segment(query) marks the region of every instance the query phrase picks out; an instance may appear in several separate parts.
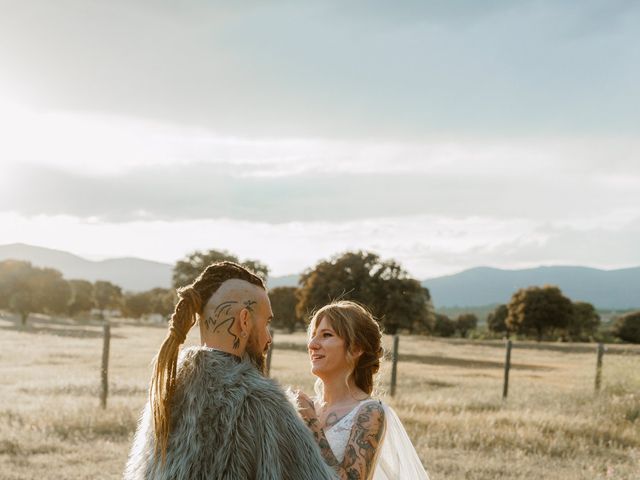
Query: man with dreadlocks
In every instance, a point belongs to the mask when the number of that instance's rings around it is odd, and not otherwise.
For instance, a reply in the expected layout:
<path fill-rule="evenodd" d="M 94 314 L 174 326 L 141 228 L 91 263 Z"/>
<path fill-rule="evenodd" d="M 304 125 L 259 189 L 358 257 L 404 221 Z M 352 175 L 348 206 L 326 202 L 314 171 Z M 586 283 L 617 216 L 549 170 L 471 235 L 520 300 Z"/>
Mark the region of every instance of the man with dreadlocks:
<path fill-rule="evenodd" d="M 273 315 L 263 280 L 232 261 L 210 264 L 191 285 L 178 290 L 179 299 L 170 323 L 168 334 L 158 353 L 151 382 L 149 402 L 141 417 L 124 475 L 125 480 L 211 480 L 274 479 L 318 480 L 335 478 L 333 472 L 327 467 L 312 436 L 279 386 L 264 376 L 265 354 L 271 341 L 268 326 Z M 200 327 L 201 346 L 186 348 L 178 355 L 179 348 L 197 319 Z"/>

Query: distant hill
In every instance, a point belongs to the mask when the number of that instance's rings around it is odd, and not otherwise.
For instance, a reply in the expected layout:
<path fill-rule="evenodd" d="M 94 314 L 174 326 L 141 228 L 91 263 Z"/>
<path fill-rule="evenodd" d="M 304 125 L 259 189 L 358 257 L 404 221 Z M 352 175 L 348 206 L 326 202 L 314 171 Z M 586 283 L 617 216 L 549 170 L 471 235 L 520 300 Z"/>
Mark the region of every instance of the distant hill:
<path fill-rule="evenodd" d="M 62 251 L 22 244 L 0 245 L 0 260 L 11 259 L 30 261 L 34 266 L 55 268 L 61 272 L 66 279 L 85 279 L 93 282 L 97 280 L 105 280 L 121 286 L 124 290 L 137 291 L 142 291 L 157 287 L 167 288 L 171 285 L 172 265 L 163 263 L 133 258 L 118 258 L 99 261 L 93 261 Z"/>
<path fill-rule="evenodd" d="M 565 295 L 575 301 L 587 301 L 602 309 L 625 309 L 640 308 L 640 267 L 615 270 L 603 270 L 584 267 L 566 266 L 542 267 L 518 270 L 504 270 L 487 267 L 480 267 L 469 269 L 457 274 L 429 279 L 421 283 L 430 290 L 436 308 L 450 307 L 476 306 L 507 303 L 514 292 L 521 288 L 536 285 L 541 286 L 547 284 L 557 285 Z"/>
<path fill-rule="evenodd" d="M 135 258 L 118 258 L 99 261 L 88 260 L 68 252 L 18 243 L 16 244 L 0 245 L 0 261 L 8 259 L 25 260 L 31 262 L 34 266 L 55 268 L 60 271 L 66 279 L 84 279 L 93 282 L 97 280 L 106 280 L 120 286 L 126 291 L 143 291 L 158 287 L 167 288 L 171 286 L 173 265 Z M 279 286 L 297 286 L 298 274 L 280 277 L 270 277 L 268 282 L 270 289 Z"/>
<path fill-rule="evenodd" d="M 587 301 L 602 309 L 625 309 L 640 308 L 640 267 L 615 270 L 602 270 L 586 267 L 561 266 L 557 267 L 541 267 L 518 270 L 504 270 L 487 267 L 472 268 L 457 274 L 425 280 L 421 283 L 430 290 L 436 309 L 493 305 L 508 302 L 512 294 L 520 288 L 535 285 L 553 284 L 559 286 L 565 294 L 573 300 Z M 130 291 L 142 291 L 157 287 L 170 288 L 173 265 L 135 258 L 118 258 L 99 261 L 91 261 L 67 252 L 22 244 L 0 245 L 0 260 L 11 259 L 26 260 L 37 266 L 54 268 L 62 272 L 66 279 L 108 280 Z M 299 275 L 294 274 L 278 277 L 270 277 L 268 281 L 269 289 L 281 286 L 297 286 Z"/>

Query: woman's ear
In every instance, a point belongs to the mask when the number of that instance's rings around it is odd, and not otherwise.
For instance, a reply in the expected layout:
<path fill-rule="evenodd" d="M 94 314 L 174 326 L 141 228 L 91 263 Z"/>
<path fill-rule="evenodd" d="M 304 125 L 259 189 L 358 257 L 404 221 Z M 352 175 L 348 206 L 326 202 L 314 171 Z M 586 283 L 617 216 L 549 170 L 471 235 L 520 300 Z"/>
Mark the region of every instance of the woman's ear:
<path fill-rule="evenodd" d="M 363 349 L 359 346 L 355 345 L 351 347 L 350 352 L 352 357 L 357 361 L 362 354 L 363 353 Z"/>

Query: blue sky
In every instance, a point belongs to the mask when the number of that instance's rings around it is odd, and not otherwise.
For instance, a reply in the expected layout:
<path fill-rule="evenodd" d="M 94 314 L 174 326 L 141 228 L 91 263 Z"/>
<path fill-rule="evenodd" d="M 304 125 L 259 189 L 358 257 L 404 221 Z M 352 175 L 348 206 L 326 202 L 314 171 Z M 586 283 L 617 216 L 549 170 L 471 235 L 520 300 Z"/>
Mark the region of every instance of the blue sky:
<path fill-rule="evenodd" d="M 0 1 L 0 162 L 4 173 L 0 179 L 0 243 L 22 242 L 59 248 L 95 258 L 131 255 L 172 262 L 196 248 L 223 248 L 267 262 L 275 274 L 295 273 L 345 249 L 368 249 L 399 260 L 414 275 L 425 278 L 480 265 L 514 268 L 544 264 L 580 264 L 612 269 L 640 264 L 640 150 L 639 39 L 640 5 L 630 1 L 504 1 L 310 2 L 174 2 Z"/>

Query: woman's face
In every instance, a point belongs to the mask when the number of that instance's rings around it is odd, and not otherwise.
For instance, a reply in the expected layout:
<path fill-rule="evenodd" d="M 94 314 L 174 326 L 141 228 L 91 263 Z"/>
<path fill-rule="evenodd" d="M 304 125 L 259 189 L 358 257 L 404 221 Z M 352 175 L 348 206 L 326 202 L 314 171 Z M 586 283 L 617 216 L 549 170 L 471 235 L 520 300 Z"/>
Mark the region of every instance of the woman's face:
<path fill-rule="evenodd" d="M 347 361 L 345 341 L 335 333 L 326 316 L 320 319 L 320 321 L 314 334 L 308 343 L 308 350 L 311 362 L 311 372 L 315 375 L 321 378 L 326 379 L 336 376 L 345 376 L 351 372 L 351 368 Z"/>

